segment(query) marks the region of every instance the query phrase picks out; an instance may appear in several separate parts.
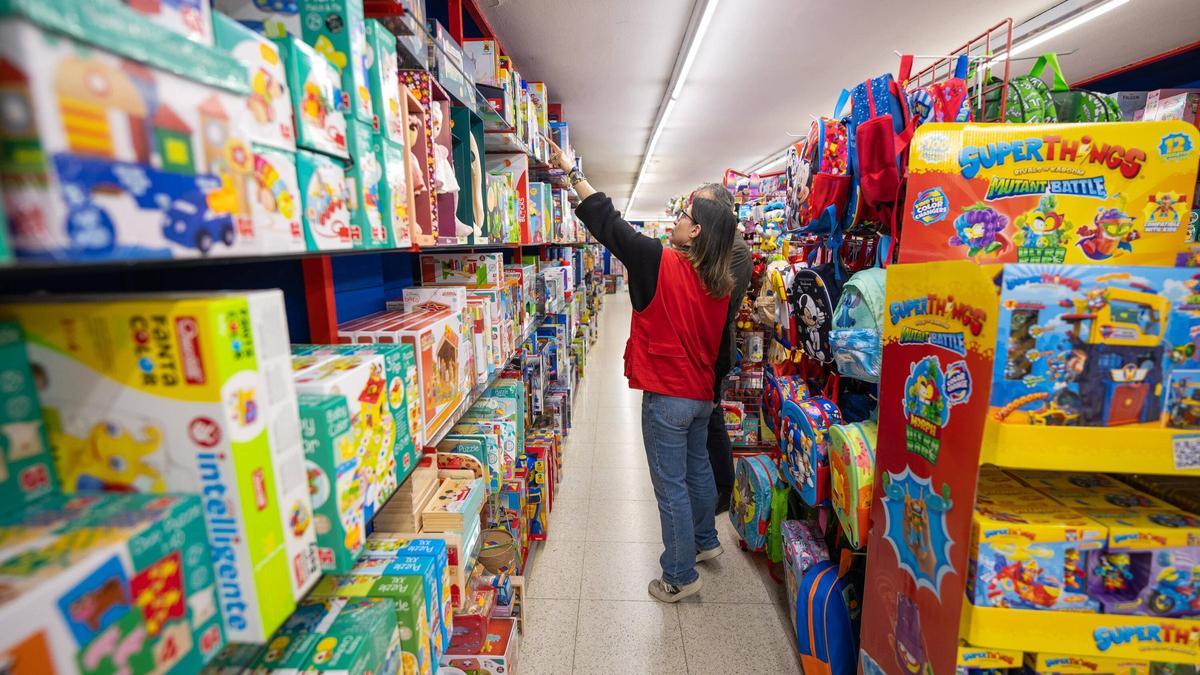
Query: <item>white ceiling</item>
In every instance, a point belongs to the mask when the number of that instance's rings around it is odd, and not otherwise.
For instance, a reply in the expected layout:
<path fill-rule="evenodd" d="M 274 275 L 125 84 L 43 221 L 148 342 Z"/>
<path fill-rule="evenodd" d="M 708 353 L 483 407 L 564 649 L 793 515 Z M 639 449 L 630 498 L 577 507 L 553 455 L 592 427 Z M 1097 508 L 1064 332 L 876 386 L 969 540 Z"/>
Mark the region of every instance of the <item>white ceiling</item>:
<path fill-rule="evenodd" d="M 840 0 L 722 0 L 698 57 L 657 148 L 629 218 L 659 219 L 667 200 L 705 182 L 719 180 L 726 168 L 748 169 L 787 144 L 787 132 L 806 133 L 812 114 L 829 114 L 840 89 L 867 77 L 898 68 L 894 50 L 927 54 L 945 52 L 1010 15 L 1016 24 L 1057 4 L 1059 0 Z M 487 0 L 480 3 L 524 78 L 547 81 L 551 101 L 562 103 L 573 141 L 593 185 L 609 194 L 622 209 L 630 193 L 692 9 L 693 0 Z M 1077 51 L 1061 60 L 1069 81 L 1087 78 L 1196 40 L 1200 35 L 1200 3 L 1196 0 L 1133 0 L 1037 50 Z M 1033 63 L 1016 61 L 1016 73 Z"/>

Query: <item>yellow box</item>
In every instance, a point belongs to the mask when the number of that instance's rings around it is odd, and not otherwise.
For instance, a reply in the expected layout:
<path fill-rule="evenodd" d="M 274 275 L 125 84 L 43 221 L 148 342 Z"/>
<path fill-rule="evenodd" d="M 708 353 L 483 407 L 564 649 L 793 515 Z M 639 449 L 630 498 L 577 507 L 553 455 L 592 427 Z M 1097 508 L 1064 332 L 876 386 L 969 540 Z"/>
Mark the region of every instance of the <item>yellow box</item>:
<path fill-rule="evenodd" d="M 1040 654 L 1028 653 L 1025 658 L 1026 672 L 1035 675 L 1149 675 L 1150 665 L 1148 661 L 1111 658 L 1042 653 Z"/>

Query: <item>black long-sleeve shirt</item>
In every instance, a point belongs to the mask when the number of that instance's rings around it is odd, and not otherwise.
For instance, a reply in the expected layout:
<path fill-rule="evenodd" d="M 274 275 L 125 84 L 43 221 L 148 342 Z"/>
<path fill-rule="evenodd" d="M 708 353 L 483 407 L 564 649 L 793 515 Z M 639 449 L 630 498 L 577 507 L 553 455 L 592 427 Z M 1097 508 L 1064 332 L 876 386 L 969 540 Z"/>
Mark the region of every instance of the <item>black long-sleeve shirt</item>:
<path fill-rule="evenodd" d="M 598 192 L 584 199 L 576 209 L 576 214 L 595 238 L 623 263 L 628 271 L 630 296 L 634 311 L 643 311 L 648 307 L 655 294 L 663 250 L 660 240 L 641 234 L 622 218 L 610 199 L 603 192 Z"/>

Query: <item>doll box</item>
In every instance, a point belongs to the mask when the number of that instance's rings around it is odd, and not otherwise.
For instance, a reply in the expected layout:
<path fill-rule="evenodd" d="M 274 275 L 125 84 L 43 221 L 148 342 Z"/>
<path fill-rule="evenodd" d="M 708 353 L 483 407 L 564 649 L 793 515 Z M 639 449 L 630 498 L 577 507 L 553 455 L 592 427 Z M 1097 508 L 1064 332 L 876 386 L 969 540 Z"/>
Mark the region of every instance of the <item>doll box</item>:
<path fill-rule="evenodd" d="M 340 74 L 342 97 L 349 115 L 369 125 L 375 126 L 374 110 L 369 82 L 368 66 L 374 58 L 369 45 L 361 0 L 299 0 L 301 33 L 303 40 L 332 64 Z"/>
<path fill-rule="evenodd" d="M 296 166 L 301 198 L 305 244 L 307 251 L 345 250 L 353 248 L 361 233 L 354 227 L 350 210 L 350 188 L 342 163 L 323 154 L 299 149 L 296 154 Z"/>
<path fill-rule="evenodd" d="M 244 121 L 247 86 L 246 69 L 227 54 L 167 32 L 121 4 L 65 0 L 52 3 L 25 1 L 8 3 L 0 27 L 0 54 L 15 83 L 0 166 L 4 184 L 4 204 L 17 257 L 57 260 L 114 260 L 253 254 L 253 226 L 247 202 L 252 159 Z"/>
<path fill-rule="evenodd" d="M 1098 611 L 1098 604 L 1086 594 L 1087 586 L 1085 554 L 1103 548 L 1107 533 L 1105 527 L 1076 511 L 1061 506 L 1057 511 L 1032 513 L 1001 512 L 977 506 L 973 517 L 967 595 L 975 606 L 1049 610 Z"/>
<path fill-rule="evenodd" d="M 368 78 L 375 117 L 378 121 L 377 127 L 381 135 L 389 141 L 402 145 L 406 144 L 407 135 L 404 122 L 404 110 L 407 104 L 404 99 L 405 93 L 400 88 L 397 53 L 397 40 L 395 35 L 379 22 L 369 18 L 366 22 L 366 31 L 370 52 L 375 56 L 369 61 Z"/>
<path fill-rule="evenodd" d="M 441 665 L 449 668 L 468 669 L 480 675 L 504 675 L 518 671 L 518 650 L 519 636 L 517 630 L 517 619 L 493 618 L 487 622 L 486 634 L 482 635 L 467 633 L 457 635 L 440 661 Z M 478 646 L 474 649 L 463 648 Z"/>
<path fill-rule="evenodd" d="M 421 282 L 423 286 L 441 285 L 464 286 L 471 288 L 495 288 L 503 281 L 503 253 L 446 253 L 444 254 L 425 254 L 420 256 Z"/>
<path fill-rule="evenodd" d="M 280 53 L 286 70 L 287 82 L 293 110 L 296 142 L 298 147 L 344 158 L 348 157 L 347 138 L 347 118 L 341 97 L 341 80 L 334 66 L 322 55 L 296 37 L 286 36 L 272 38 Z"/>
<path fill-rule="evenodd" d="M 432 656 L 430 652 L 430 627 L 425 596 L 425 587 L 419 578 L 404 576 L 395 576 L 372 573 L 357 573 L 349 575 L 327 575 L 314 589 L 307 603 L 339 604 L 344 603 L 346 598 L 390 599 L 394 605 L 395 619 L 399 632 L 402 669 L 398 672 L 432 674 Z M 319 625 L 318 621 L 312 621 L 310 625 Z"/>
<path fill-rule="evenodd" d="M 393 426 L 396 431 L 394 445 L 395 481 L 397 485 L 405 480 L 415 468 L 419 459 L 421 425 L 420 408 L 416 403 L 420 398 L 419 382 L 413 348 L 408 345 L 386 344 L 370 344 L 366 345 L 292 345 L 293 355 L 304 355 L 317 353 L 332 354 L 364 354 L 382 357 L 386 379 L 387 405 L 392 415 Z"/>
<path fill-rule="evenodd" d="M 328 356 L 319 353 L 293 357 L 297 392 L 321 395 L 340 395 L 346 403 L 350 417 L 351 447 L 359 461 L 362 483 L 364 516 L 368 523 L 395 490 L 395 446 L 397 426 L 389 405 L 388 381 L 383 357 L 365 353 Z"/>
<path fill-rule="evenodd" d="M 0 322 L 0 380 L 3 384 L 4 405 L 0 407 L 0 505 L 0 513 L 15 510 L 44 495 L 58 492 L 59 485 L 51 453 L 51 446 L 42 418 L 34 374 L 30 366 L 20 327 L 16 322 Z"/>
<path fill-rule="evenodd" d="M 65 491 L 105 489 L 203 494 L 208 533 L 221 580 L 221 607 L 228 635 L 232 641 L 263 641 L 317 579 L 318 564 L 295 392 L 291 381 L 283 296 L 275 290 L 220 293 L 187 293 L 127 296 L 105 296 L 3 306 L 0 314 L 17 319 L 26 333 L 28 359 L 43 376 L 41 407 Z"/>
<path fill-rule="evenodd" d="M 318 555 L 323 572 L 346 573 L 361 552 L 366 538 L 364 512 L 366 488 L 362 483 L 360 459 L 356 450 L 351 416 L 345 395 L 300 393 L 299 398 L 299 411 L 305 450 L 307 471 L 317 536 Z"/>
<path fill-rule="evenodd" d="M 387 186 L 383 181 L 383 170 L 378 151 L 377 135 L 369 124 L 356 120 L 350 120 L 347 130 L 348 148 L 352 162 L 346 170 L 346 178 L 351 201 L 349 205 L 355 248 L 379 249 L 389 246 L 390 222 L 385 224 L 381 210 L 381 192 Z"/>
<path fill-rule="evenodd" d="M 214 45 L 214 17 L 210 0 L 179 0 L 172 2 L 146 2 L 142 0 L 122 0 L 123 3 L 134 9 L 151 21 L 191 40 L 206 45 Z"/>
<path fill-rule="evenodd" d="M 408 154 L 405 146 L 377 136 L 380 161 L 383 171 L 386 188 L 382 192 L 380 207 L 386 227 L 390 228 L 388 248 L 408 249 L 413 245 L 412 235 L 413 219 L 415 206 L 407 175 Z"/>
<path fill-rule="evenodd" d="M 297 171 L 296 152 L 255 144 L 251 147 L 254 154 L 254 192 L 250 202 L 251 214 L 255 224 L 253 236 L 258 252 L 265 254 L 306 251 L 302 206 L 303 202 Z"/>
<path fill-rule="evenodd" d="M 252 142 L 290 151 L 296 150 L 296 143 L 291 94 L 289 90 L 287 71 L 278 46 L 261 34 L 219 12 L 212 16 L 217 47 L 229 53 L 246 68 L 251 93 L 246 99 L 246 132 Z"/>
<path fill-rule="evenodd" d="M 20 673 L 101 673 L 113 668 L 127 668 L 129 672 L 196 672 L 225 645 L 217 599 L 219 588 L 205 532 L 201 500 L 195 496 L 96 495 L 83 510 L 35 508 L 14 515 L 8 526 L 0 527 L 0 538 L 11 545 L 0 550 L 0 561 L 5 571 L 6 601 L 0 609 L 0 623 L 6 627 L 0 638 L 0 656 Z"/>

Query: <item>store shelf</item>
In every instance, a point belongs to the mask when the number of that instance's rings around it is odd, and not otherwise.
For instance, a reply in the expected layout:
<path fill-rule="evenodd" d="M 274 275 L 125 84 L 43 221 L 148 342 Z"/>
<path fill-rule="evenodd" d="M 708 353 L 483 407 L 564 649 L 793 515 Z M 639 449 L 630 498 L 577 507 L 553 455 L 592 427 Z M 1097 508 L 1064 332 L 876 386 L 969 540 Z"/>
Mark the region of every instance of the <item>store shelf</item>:
<path fill-rule="evenodd" d="M 985 428 L 980 461 L 1008 468 L 1055 470 L 1084 470 L 1093 472 L 1200 475 L 1200 465 L 1194 450 L 1190 460 L 1182 442 L 1189 438 L 1200 439 L 1200 431 L 1140 426 L 1108 427 L 1045 426 L 1002 423 L 989 418 Z"/>
<path fill-rule="evenodd" d="M 960 637 L 973 646 L 1000 649 L 1018 649 L 1028 652 L 1050 652 L 1099 657 L 1123 658 L 1173 663 L 1200 664 L 1200 620 L 1170 619 L 1161 617 L 988 608 L 980 608 L 964 601 Z"/>

